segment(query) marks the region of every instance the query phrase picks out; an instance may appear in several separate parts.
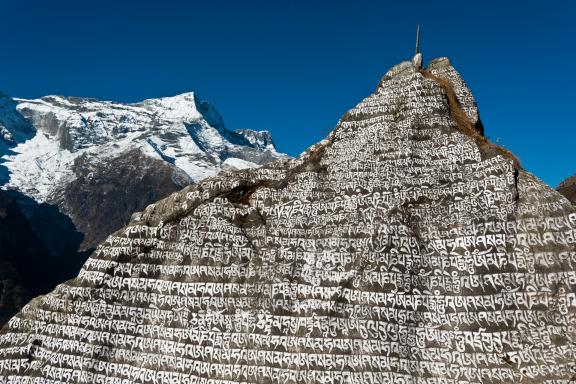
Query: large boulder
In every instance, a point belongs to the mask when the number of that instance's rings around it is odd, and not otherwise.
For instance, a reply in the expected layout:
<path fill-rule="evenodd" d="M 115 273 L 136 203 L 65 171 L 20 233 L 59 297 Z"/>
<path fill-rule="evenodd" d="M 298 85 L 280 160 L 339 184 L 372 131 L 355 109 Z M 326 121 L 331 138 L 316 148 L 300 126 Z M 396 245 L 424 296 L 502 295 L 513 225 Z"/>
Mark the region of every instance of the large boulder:
<path fill-rule="evenodd" d="M 281 160 L 260 168 L 222 174 L 180 191 L 134 215 L 129 225 L 106 239 L 84 265 L 78 277 L 28 304 L 2 331 L 0 338 L 0 382 L 21 383 L 552 383 L 569 383 L 575 375 L 576 329 L 576 210 L 566 199 L 520 167 L 510 153 L 487 142 L 477 124 L 473 97 L 445 58 L 422 72 L 410 62 L 401 63 L 388 72 L 374 93 L 348 112 L 328 137 L 295 160 Z"/>

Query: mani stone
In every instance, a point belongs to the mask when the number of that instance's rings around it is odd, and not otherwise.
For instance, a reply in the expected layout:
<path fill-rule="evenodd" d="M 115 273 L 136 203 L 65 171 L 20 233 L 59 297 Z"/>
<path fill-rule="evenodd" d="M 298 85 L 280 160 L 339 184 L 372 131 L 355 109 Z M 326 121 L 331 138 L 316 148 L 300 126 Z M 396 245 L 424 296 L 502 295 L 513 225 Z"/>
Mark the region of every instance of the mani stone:
<path fill-rule="evenodd" d="M 455 116 L 465 114 L 471 126 L 478 127 L 478 111 L 470 91 L 447 59 L 437 59 L 424 71 L 409 61 L 394 66 L 378 85 L 376 91 L 350 110 L 327 138 L 293 160 L 280 160 L 256 169 L 226 173 L 186 188 L 132 216 L 131 224 L 104 240 L 85 264 L 78 277 L 58 286 L 52 293 L 33 300 L 3 328 L 0 338 L 0 383 L 206 383 L 318 384 L 443 383 L 572 383 L 576 374 L 576 210 L 566 199 L 497 151 L 482 152 L 477 133 L 463 132 Z"/>

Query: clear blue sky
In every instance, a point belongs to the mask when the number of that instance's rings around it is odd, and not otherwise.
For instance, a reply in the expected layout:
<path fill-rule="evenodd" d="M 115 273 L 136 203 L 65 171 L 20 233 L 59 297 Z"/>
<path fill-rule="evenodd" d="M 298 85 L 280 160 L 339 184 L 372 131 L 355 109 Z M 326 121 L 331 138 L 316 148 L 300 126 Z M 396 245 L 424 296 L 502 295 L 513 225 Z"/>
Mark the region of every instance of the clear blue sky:
<path fill-rule="evenodd" d="M 554 186 L 564 178 L 576 172 L 575 69 L 576 7 L 572 1 L 368 1 L 318 0 L 296 1 L 225 1 L 121 0 L 77 1 L 0 0 L 0 89 L 16 97 L 31 98 L 52 94 L 93 97 L 128 102 L 194 90 L 220 110 L 229 129 L 250 128 L 271 131 L 279 149 L 294 156 L 326 135 L 344 112 L 372 92 L 381 77 L 389 67 L 412 56 L 416 23 L 422 24 L 422 49 L 426 61 L 438 56 L 448 56 L 467 81 L 477 99 L 487 135 L 510 149 L 519 156 L 525 168 Z"/>

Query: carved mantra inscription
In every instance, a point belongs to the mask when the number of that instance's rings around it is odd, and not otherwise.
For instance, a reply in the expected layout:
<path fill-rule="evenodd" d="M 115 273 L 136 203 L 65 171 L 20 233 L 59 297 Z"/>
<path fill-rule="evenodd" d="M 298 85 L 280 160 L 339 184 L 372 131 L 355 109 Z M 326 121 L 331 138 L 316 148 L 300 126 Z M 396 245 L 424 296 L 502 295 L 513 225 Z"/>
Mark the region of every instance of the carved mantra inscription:
<path fill-rule="evenodd" d="M 498 156 L 484 160 L 474 140 L 456 130 L 443 89 L 406 62 L 391 69 L 376 91 L 348 113 L 328 138 L 295 160 L 209 179 L 195 189 L 186 189 L 136 215 L 128 227 L 107 239 L 85 264 L 78 277 L 26 306 L 5 328 L 0 338 L 0 383 L 319 383 L 397 384 L 422 383 L 568 383 L 575 377 L 576 212 L 558 194 L 524 171 L 515 171 L 511 162 Z M 452 83 L 464 111 L 474 124 L 479 117 L 472 95 L 447 60 L 435 60 L 429 70 Z"/>

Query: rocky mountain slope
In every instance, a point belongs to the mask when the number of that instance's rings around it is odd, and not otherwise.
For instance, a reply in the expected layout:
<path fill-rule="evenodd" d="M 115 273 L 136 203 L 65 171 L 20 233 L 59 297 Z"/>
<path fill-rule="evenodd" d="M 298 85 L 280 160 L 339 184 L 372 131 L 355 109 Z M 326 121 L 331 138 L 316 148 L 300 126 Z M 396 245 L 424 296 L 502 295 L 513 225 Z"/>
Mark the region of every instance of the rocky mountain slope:
<path fill-rule="evenodd" d="M 558 192 L 562 194 L 576 206 L 576 175 L 575 175 L 568 178 L 561 183 L 557 188 Z"/>
<path fill-rule="evenodd" d="M 374 92 L 346 114 L 328 137 L 296 159 L 276 161 L 261 168 L 225 173 L 171 195 L 134 215 L 129 225 L 106 239 L 84 265 L 79 276 L 29 304 L 3 328 L 0 338 L 0 382 L 21 383 L 173 383 L 562 383 L 572 381 L 576 367 L 576 210 L 561 195 L 521 168 L 510 153 L 487 142 L 480 132 L 476 105 L 468 88 L 446 59 L 436 59 L 423 71 L 416 60 L 390 68 Z"/>
<path fill-rule="evenodd" d="M 35 214 L 34 203 L 56 206 L 61 213 L 71 219 L 75 228 L 84 238 L 80 240 L 82 250 L 93 248 L 113 231 L 119 229 L 129 221 L 131 213 L 190 184 L 194 184 L 225 169 L 242 169 L 256 166 L 286 156 L 276 152 L 269 133 L 244 130 L 235 132 L 227 129 L 217 111 L 209 103 L 199 100 L 193 92 L 172 97 L 146 100 L 140 103 L 126 104 L 71 97 L 49 96 L 35 100 L 13 99 L 4 94 L 0 95 L 0 131 L 3 135 L 0 141 L 0 178 L 4 180 L 4 187 L 18 192 L 17 201 L 26 207 L 25 212 L 31 216 Z M 62 237 L 62 233 L 49 227 L 37 229 L 41 238 Z M 48 244 L 51 251 L 60 252 Z"/>

